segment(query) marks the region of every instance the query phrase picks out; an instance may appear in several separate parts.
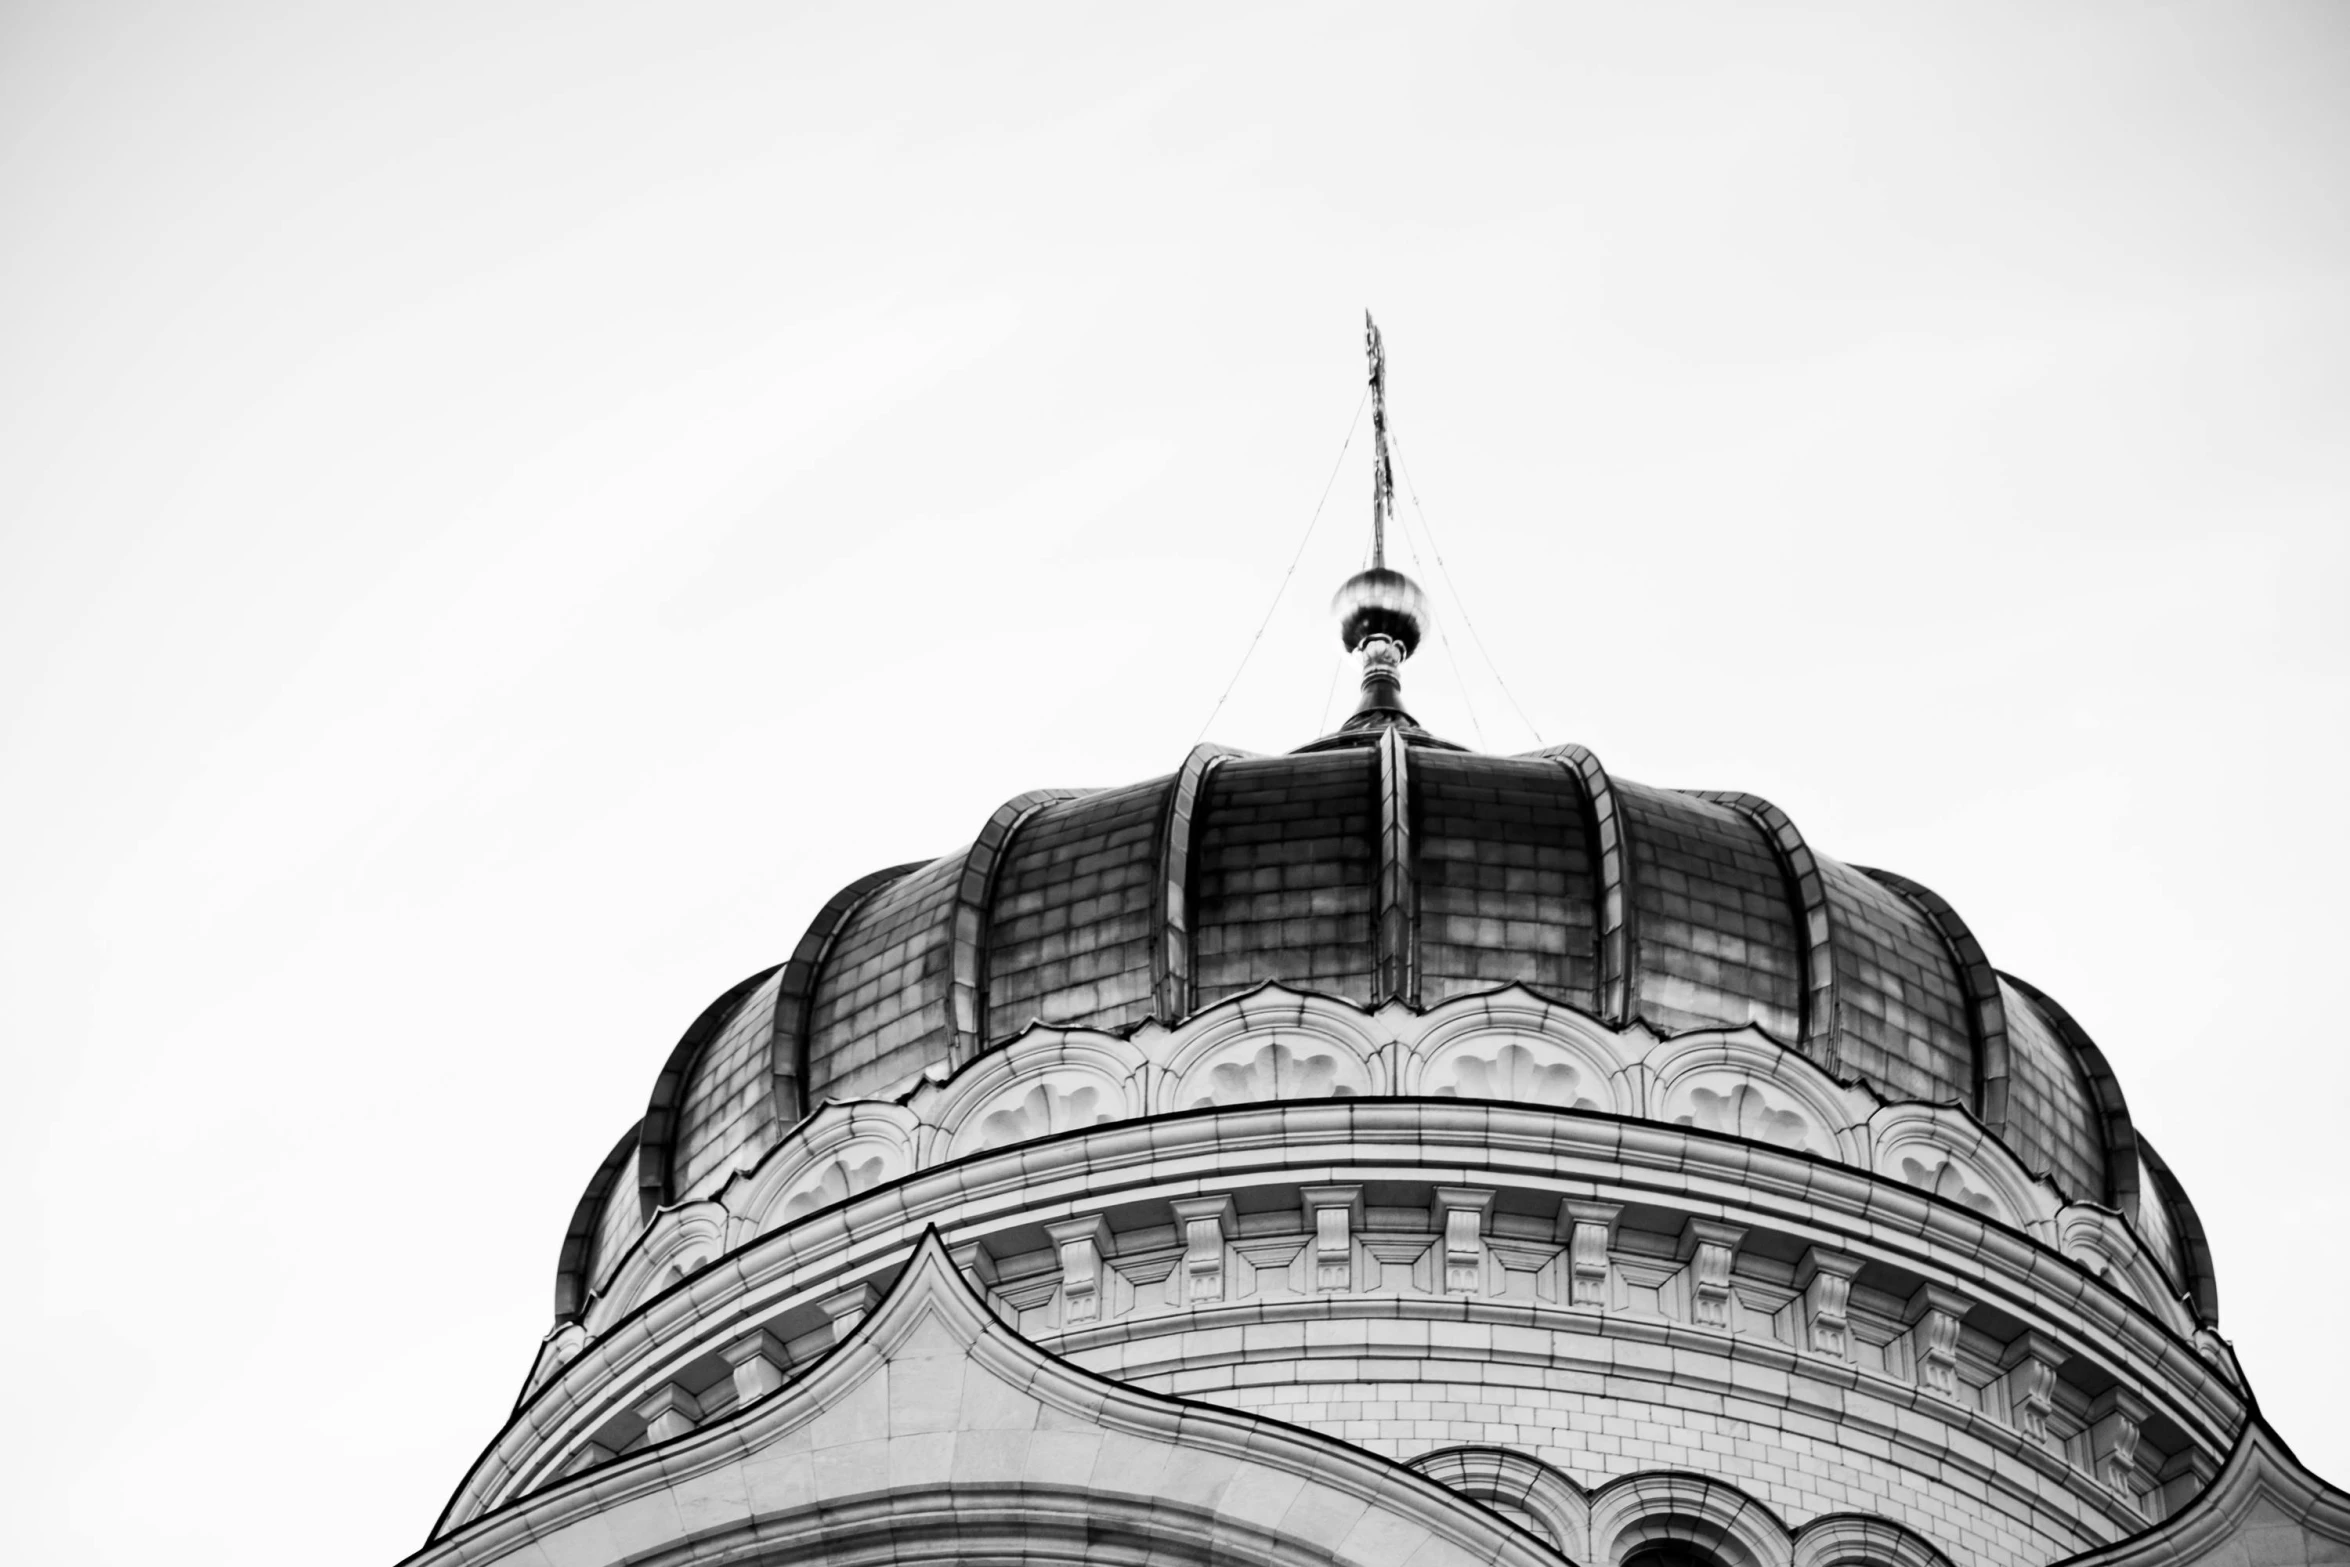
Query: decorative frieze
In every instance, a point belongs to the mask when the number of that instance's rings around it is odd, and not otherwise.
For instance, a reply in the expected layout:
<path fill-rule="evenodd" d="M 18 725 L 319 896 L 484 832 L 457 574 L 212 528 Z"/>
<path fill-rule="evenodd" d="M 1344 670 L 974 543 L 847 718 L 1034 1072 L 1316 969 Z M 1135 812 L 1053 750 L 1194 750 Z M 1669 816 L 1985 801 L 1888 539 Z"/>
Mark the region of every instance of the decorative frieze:
<path fill-rule="evenodd" d="M 1314 1291 L 1343 1291 L 1353 1288 L 1353 1250 L 1355 1233 L 1361 1229 L 1365 1209 L 1360 1185 L 1307 1186 L 1301 1189 L 1301 1200 L 1311 1237 L 1312 1254 L 1309 1261 Z"/>
<path fill-rule="evenodd" d="M 1803 1255 L 1793 1282 L 1800 1295 L 1800 1309 L 1804 1343 L 1811 1353 L 1840 1361 L 1852 1359 L 1852 1335 L 1849 1306 L 1852 1283 L 1863 1265 L 1858 1258 L 1815 1246 Z"/>
<path fill-rule="evenodd" d="M 1099 1320 L 1103 1313 L 1102 1291 L 1109 1272 L 1105 1265 L 1112 1247 L 1110 1230 L 1101 1215 L 1058 1221 L 1045 1226 L 1060 1263 L 1061 1325 L 1065 1328 Z"/>
<path fill-rule="evenodd" d="M 1728 1330 L 1732 1327 L 1731 1277 L 1736 1249 L 1746 1235 L 1745 1227 L 1694 1217 L 1684 1224 L 1678 1255 L 1686 1264 L 1690 1318 L 1696 1325 Z"/>
<path fill-rule="evenodd" d="M 634 1406 L 634 1413 L 644 1420 L 646 1440 L 650 1443 L 660 1443 L 688 1434 L 702 1418 L 701 1407 L 695 1397 L 673 1383 L 665 1383 Z"/>
<path fill-rule="evenodd" d="M 1938 1397 L 1957 1401 L 1961 1392 L 1957 1355 L 1962 1320 L 1972 1303 L 1964 1294 L 1938 1285 L 1925 1284 L 1910 1298 L 1907 1316 L 1912 1325 L 1909 1340 L 1916 1384 Z"/>
<path fill-rule="evenodd" d="M 2101 1484 L 2132 1502 L 2136 1500 L 2137 1455 L 2143 1423 L 2151 1411 L 2149 1405 L 2129 1388 L 2117 1384 L 2098 1396 L 2090 1405 L 2087 1433 L 2094 1476 Z"/>
<path fill-rule="evenodd" d="M 2038 1332 L 2026 1331 L 2007 1346 L 2002 1358 L 2002 1388 L 2012 1425 L 2025 1439 L 2045 1445 L 2049 1439 L 2048 1418 L 2053 1408 L 2058 1369 L 2067 1357 L 2059 1344 Z"/>
<path fill-rule="evenodd" d="M 1572 1306 L 1604 1309 L 1609 1303 L 1610 1271 L 1610 1244 L 1620 1204 L 1568 1199 L 1561 1203 L 1557 1223 L 1558 1239 L 1567 1246 L 1568 1298 Z"/>
<path fill-rule="evenodd" d="M 1431 1216 L 1437 1231 L 1441 1265 L 1442 1290 L 1447 1293 L 1474 1293 L 1482 1290 L 1484 1263 L 1483 1228 L 1495 1194 L 1490 1190 L 1438 1186 L 1431 1204 Z"/>
<path fill-rule="evenodd" d="M 723 1347 L 720 1352 L 731 1368 L 738 1406 L 748 1404 L 783 1386 L 788 1379 L 789 1355 L 782 1341 L 763 1327 Z"/>
<path fill-rule="evenodd" d="M 1175 1200 L 1170 1204 L 1184 1248 L 1180 1266 L 1181 1292 L 1185 1304 L 1198 1305 L 1222 1302 L 1227 1294 L 1226 1244 L 1237 1234 L 1237 1220 L 1233 1200 L 1229 1194 Z"/>

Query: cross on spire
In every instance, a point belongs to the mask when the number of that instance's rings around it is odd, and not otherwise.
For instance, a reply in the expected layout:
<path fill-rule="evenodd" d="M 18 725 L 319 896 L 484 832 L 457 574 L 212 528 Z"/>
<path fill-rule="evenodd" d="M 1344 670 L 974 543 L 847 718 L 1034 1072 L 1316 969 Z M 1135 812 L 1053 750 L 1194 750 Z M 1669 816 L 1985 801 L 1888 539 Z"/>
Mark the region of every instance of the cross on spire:
<path fill-rule="evenodd" d="M 1369 365 L 1369 385 L 1373 416 L 1375 449 L 1373 516 L 1374 531 L 1373 568 L 1384 568 L 1384 536 L 1386 521 L 1393 509 L 1394 487 L 1385 416 L 1385 359 L 1382 335 L 1370 313 L 1366 308 L 1366 347 Z"/>
<path fill-rule="evenodd" d="M 1399 725 L 1416 729 L 1416 723 L 1402 705 L 1399 668 L 1417 646 L 1427 619 L 1427 603 L 1417 583 L 1384 563 L 1385 525 L 1393 510 L 1393 477 L 1385 415 L 1385 359 L 1382 337 L 1375 322 L 1366 310 L 1366 342 L 1375 444 L 1372 565 L 1343 584 L 1332 602 L 1346 647 L 1364 659 L 1363 694 L 1356 713 L 1342 727 L 1351 730 Z"/>

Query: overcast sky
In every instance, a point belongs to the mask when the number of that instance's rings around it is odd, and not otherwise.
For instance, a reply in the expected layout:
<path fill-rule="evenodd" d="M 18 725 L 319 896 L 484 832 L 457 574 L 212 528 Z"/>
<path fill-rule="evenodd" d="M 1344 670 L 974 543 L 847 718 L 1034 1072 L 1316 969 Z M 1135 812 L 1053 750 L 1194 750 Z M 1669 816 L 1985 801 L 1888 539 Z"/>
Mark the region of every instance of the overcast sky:
<path fill-rule="evenodd" d="M 2322 1472 L 2350 1481 L 2350 1354 L 2344 1354 L 2350 778 L 2350 7 L 2334 4 L 1109 8 L 15 3 L 0 10 L 0 997 L 21 1220 L 1 1301 L 12 1412 L 0 1439 L 20 1560 L 387 1562 L 411 1549 L 509 1406 L 547 1321 L 557 1244 L 578 1192 L 703 1004 L 789 951 L 824 898 L 862 871 L 955 848 L 1021 789 L 1134 782 L 1180 763 L 1270 608 L 1270 627 L 1209 733 L 1263 751 L 1311 739 L 1346 701 L 1326 599 L 1364 550 L 1367 442 L 1339 454 L 1360 396 L 1362 308 L 1386 328 L 1408 537 L 1447 629 L 1406 671 L 1411 704 L 1441 734 L 1499 751 L 1580 739 L 1625 778 L 1768 796 L 1827 854 L 1901 870 L 1956 902 L 1999 965 L 2056 994 L 2097 1038 L 2211 1230 L 2227 1329 L 2278 1429 Z M 1338 480 L 1286 593 L 1277 590 L 1336 463 Z"/>

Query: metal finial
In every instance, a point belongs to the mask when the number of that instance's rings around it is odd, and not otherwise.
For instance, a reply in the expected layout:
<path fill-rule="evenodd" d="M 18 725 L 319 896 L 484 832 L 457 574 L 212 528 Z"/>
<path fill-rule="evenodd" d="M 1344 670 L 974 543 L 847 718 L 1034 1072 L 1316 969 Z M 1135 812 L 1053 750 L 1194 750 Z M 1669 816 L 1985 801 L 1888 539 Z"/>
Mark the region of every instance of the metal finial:
<path fill-rule="evenodd" d="M 1369 383 L 1374 425 L 1375 457 L 1373 510 L 1374 544 L 1372 565 L 1376 568 L 1384 568 L 1384 534 L 1386 518 L 1392 512 L 1394 488 L 1385 417 L 1385 359 L 1382 335 L 1370 313 L 1366 310 L 1366 348 L 1369 365 Z"/>
<path fill-rule="evenodd" d="M 1425 594 L 1408 576 L 1384 566 L 1384 526 L 1393 506 L 1393 478 L 1385 418 L 1385 361 L 1383 341 L 1375 322 L 1366 310 L 1366 339 L 1375 446 L 1372 566 L 1343 583 L 1333 601 L 1345 647 L 1363 658 L 1362 696 L 1356 712 L 1343 727 L 1353 729 L 1389 724 L 1417 725 L 1401 703 L 1400 665 L 1417 648 L 1429 615 Z"/>

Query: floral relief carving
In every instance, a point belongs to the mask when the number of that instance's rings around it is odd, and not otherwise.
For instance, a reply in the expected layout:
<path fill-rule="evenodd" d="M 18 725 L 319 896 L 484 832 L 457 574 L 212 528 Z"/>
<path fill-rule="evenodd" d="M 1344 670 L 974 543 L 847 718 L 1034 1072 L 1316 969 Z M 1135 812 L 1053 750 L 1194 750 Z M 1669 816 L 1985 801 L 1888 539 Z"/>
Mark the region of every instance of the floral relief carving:
<path fill-rule="evenodd" d="M 1522 1043 L 1510 1042 L 1489 1054 L 1461 1051 L 1448 1062 L 1450 1081 L 1433 1083 L 1428 1091 L 1436 1097 L 1462 1097 L 1590 1110 L 1601 1108 L 1597 1099 L 1582 1090 L 1584 1073 L 1572 1063 L 1543 1059 Z"/>
<path fill-rule="evenodd" d="M 1064 1086 L 1047 1081 L 1032 1084 L 1023 1095 L 981 1114 L 970 1151 L 988 1150 L 1117 1119 L 1117 1115 L 1102 1088 L 1091 1084 Z"/>
<path fill-rule="evenodd" d="M 851 1156 L 827 1160 L 820 1168 L 814 1181 L 803 1184 L 784 1202 L 781 1212 L 786 1223 L 876 1186 L 883 1179 L 884 1161 L 878 1154 L 850 1163 Z"/>
<path fill-rule="evenodd" d="M 1187 1097 L 1187 1108 L 1293 1099 L 1324 1099 L 1354 1096 L 1359 1090 L 1341 1079 L 1346 1067 L 1333 1052 L 1321 1050 L 1298 1050 L 1278 1041 L 1264 1045 L 1245 1057 L 1216 1064 L 1205 1073 Z"/>
<path fill-rule="evenodd" d="M 1946 1158 L 1930 1162 L 1904 1152 L 1898 1159 L 1899 1177 L 1906 1183 L 1995 1219 L 2003 1217 L 2001 1207 L 1995 1197 L 1971 1184 L 1956 1161 Z"/>
<path fill-rule="evenodd" d="M 1702 1086 L 1689 1091 L 1689 1110 L 1673 1118 L 1676 1124 L 1767 1143 L 1799 1151 L 1820 1152 L 1810 1118 L 1800 1112 L 1776 1106 L 1759 1086 L 1751 1082 L 1738 1082 L 1724 1091 Z"/>

